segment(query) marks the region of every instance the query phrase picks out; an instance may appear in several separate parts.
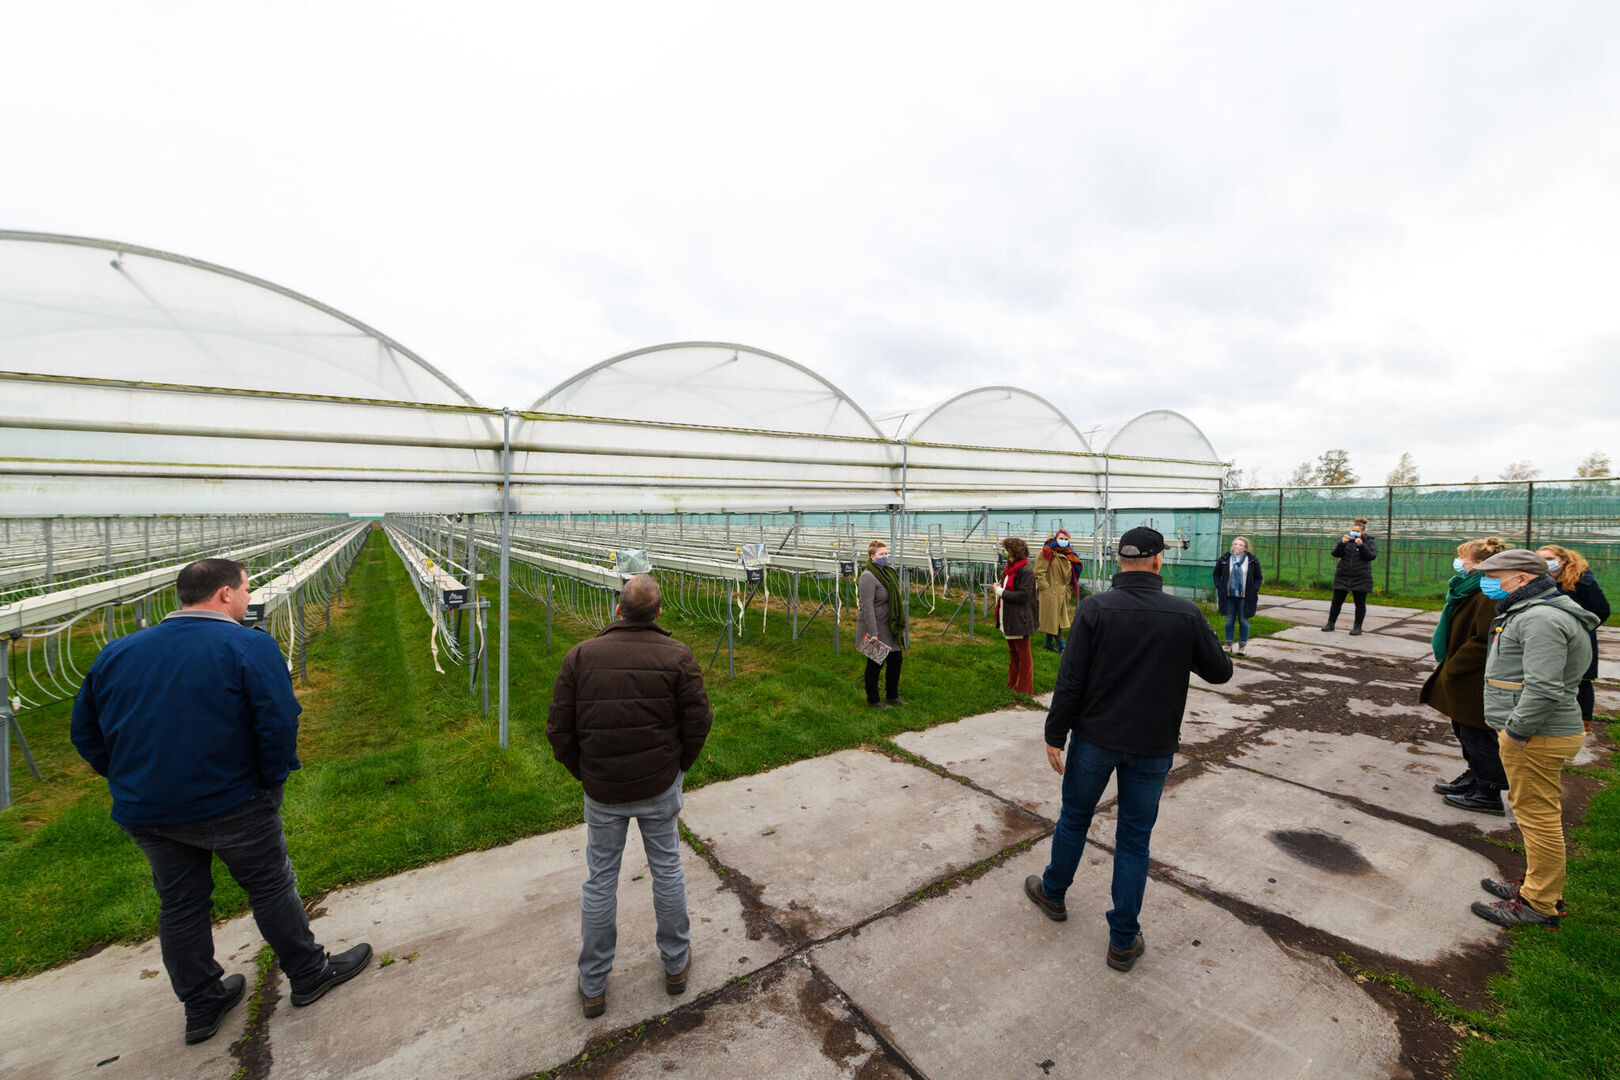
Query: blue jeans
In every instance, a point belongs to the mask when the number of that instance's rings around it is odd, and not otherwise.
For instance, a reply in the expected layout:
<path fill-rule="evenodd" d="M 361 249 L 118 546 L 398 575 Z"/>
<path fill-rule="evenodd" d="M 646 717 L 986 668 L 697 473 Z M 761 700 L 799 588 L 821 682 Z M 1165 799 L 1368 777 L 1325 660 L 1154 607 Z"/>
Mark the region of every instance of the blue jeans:
<path fill-rule="evenodd" d="M 582 890 L 582 948 L 579 956 L 580 990 L 593 997 L 602 994 L 616 954 L 617 887 L 629 820 L 636 819 L 649 865 L 657 926 L 656 940 L 665 971 L 672 974 L 682 971 L 691 938 L 678 826 L 684 774 L 678 774 L 671 788 L 649 799 L 623 804 L 600 803 L 585 795 L 584 804 L 587 833 L 587 879 Z"/>
<path fill-rule="evenodd" d="M 1053 902 L 1062 903 L 1079 865 L 1094 812 L 1112 774 L 1118 773 L 1117 815 L 1112 884 L 1112 909 L 1107 912 L 1111 945 L 1122 950 L 1131 947 L 1140 929 L 1139 920 L 1149 865 L 1149 839 L 1156 820 L 1161 795 L 1174 755 L 1144 756 L 1100 748 L 1073 735 L 1071 740 L 1062 781 L 1062 810 L 1053 836 L 1051 860 L 1042 877 L 1042 890 Z"/>
<path fill-rule="evenodd" d="M 280 813 L 283 790 L 281 785 L 261 790 L 247 802 L 213 818 L 175 825 L 121 826 L 147 856 L 160 902 L 159 936 L 162 958 L 175 993 L 185 1007 L 188 1018 L 206 1015 L 224 1001 L 223 970 L 215 960 L 211 925 L 213 888 L 212 857 L 217 854 L 235 880 L 246 891 L 259 931 L 275 952 L 294 991 L 306 990 L 325 970 L 327 953 L 314 939 L 296 886 L 297 878 L 288 858 Z"/>
<path fill-rule="evenodd" d="M 1240 634 L 1237 640 L 1244 643 L 1248 640 L 1250 629 L 1250 619 L 1244 612 L 1244 599 L 1236 597 L 1230 597 L 1228 604 L 1228 611 L 1225 624 L 1224 641 L 1229 644 L 1234 640 L 1234 623 L 1239 628 Z"/>

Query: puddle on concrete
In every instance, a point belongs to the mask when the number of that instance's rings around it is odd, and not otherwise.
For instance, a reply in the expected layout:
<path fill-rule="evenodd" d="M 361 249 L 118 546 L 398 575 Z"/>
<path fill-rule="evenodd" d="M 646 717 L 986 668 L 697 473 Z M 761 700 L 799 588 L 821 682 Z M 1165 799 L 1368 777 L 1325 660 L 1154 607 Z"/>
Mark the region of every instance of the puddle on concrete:
<path fill-rule="evenodd" d="M 1271 831 L 1267 838 L 1285 853 L 1311 866 L 1333 873 L 1357 875 L 1373 872 L 1373 866 L 1360 852 L 1356 845 L 1334 834 L 1317 828 Z"/>

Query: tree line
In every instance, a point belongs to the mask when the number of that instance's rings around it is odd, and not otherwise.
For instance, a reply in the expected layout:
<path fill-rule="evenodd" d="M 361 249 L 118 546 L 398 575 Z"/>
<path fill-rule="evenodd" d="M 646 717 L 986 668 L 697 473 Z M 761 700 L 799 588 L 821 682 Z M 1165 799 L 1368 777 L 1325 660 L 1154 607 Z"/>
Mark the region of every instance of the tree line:
<path fill-rule="evenodd" d="M 1345 449 L 1325 450 L 1317 459 L 1301 462 L 1285 480 L 1283 487 L 1326 487 L 1355 485 L 1362 482 Z M 1422 483 L 1418 465 L 1411 452 L 1404 452 L 1380 486 L 1409 486 Z M 1609 454 L 1595 449 L 1577 467 L 1575 477 L 1601 479 L 1614 475 Z M 1540 477 L 1542 470 L 1528 459 L 1510 463 L 1499 473 L 1497 480 L 1505 482 L 1526 482 Z M 1258 485 L 1258 470 L 1250 470 L 1247 474 L 1233 462 L 1226 465 L 1225 488 L 1232 489 Z M 1482 479 L 1476 474 L 1469 482 L 1476 483 Z"/>

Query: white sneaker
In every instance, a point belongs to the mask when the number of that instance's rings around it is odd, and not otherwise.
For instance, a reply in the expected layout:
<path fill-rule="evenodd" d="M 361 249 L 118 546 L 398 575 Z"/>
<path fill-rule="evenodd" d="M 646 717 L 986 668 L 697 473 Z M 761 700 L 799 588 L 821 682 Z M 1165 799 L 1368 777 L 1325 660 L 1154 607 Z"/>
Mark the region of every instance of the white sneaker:
<path fill-rule="evenodd" d="M 1246 642 L 1238 644 L 1237 650 L 1240 655 L 1246 655 Z"/>

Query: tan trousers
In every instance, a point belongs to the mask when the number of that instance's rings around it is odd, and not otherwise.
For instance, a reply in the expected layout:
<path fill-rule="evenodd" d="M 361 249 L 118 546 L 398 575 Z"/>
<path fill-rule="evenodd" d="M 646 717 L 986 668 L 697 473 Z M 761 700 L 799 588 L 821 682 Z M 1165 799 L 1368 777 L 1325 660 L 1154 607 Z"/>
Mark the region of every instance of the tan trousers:
<path fill-rule="evenodd" d="M 1566 876 L 1565 847 L 1561 816 L 1561 777 L 1563 764 L 1576 756 L 1585 740 L 1584 733 L 1553 737 L 1533 736 L 1522 749 L 1501 732 L 1498 737 L 1502 764 L 1508 780 L 1508 797 L 1523 837 L 1527 864 L 1520 897 L 1533 909 L 1546 916 L 1557 915 L 1557 902 L 1562 899 Z"/>

